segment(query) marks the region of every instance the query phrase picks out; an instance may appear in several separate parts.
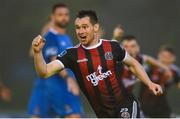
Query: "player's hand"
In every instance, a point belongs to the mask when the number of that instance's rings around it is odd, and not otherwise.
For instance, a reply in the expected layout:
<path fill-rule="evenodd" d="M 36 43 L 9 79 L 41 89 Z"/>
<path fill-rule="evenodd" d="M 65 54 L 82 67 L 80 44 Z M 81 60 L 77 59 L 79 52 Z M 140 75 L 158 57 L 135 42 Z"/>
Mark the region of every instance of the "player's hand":
<path fill-rule="evenodd" d="M 1 90 L 1 96 L 2 100 L 6 102 L 10 102 L 11 100 L 11 90 L 9 88 L 5 87 L 4 86 Z"/>
<path fill-rule="evenodd" d="M 39 35 L 33 39 L 32 44 L 32 48 L 34 52 L 34 53 L 42 51 L 43 48 L 45 44 L 45 39 L 43 39 L 41 35 Z"/>
<path fill-rule="evenodd" d="M 155 95 L 159 95 L 163 94 L 163 91 L 161 86 L 152 82 L 149 86 L 149 88 Z"/>
<path fill-rule="evenodd" d="M 75 80 L 71 77 L 70 77 L 68 78 L 67 79 L 68 91 L 72 93 L 74 95 L 79 95 L 79 88 Z"/>

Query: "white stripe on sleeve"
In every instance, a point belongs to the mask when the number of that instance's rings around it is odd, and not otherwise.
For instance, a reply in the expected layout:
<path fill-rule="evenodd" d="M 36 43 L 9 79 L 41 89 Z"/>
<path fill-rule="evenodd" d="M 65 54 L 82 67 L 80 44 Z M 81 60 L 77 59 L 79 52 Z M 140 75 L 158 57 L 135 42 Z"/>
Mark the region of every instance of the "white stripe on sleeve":
<path fill-rule="evenodd" d="M 60 70 L 64 69 L 65 67 L 63 63 L 59 60 L 54 60 L 58 62 L 61 68 Z"/>
<path fill-rule="evenodd" d="M 125 52 L 125 56 L 123 60 L 121 61 L 124 61 L 128 59 L 129 55 L 126 50 Z"/>

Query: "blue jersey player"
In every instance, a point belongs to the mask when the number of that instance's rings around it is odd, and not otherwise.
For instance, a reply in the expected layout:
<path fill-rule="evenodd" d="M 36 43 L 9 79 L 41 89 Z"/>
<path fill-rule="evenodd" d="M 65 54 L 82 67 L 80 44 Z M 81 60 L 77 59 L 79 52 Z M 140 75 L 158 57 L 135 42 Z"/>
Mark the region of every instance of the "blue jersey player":
<path fill-rule="evenodd" d="M 73 74 L 69 69 L 65 69 L 58 74 L 52 76 L 45 80 L 36 77 L 36 81 L 33 90 L 29 105 L 29 113 L 33 118 L 33 116 L 38 117 L 72 117 L 76 118 L 81 116 L 80 115 L 82 111 L 81 107 L 79 94 L 79 90 L 74 79 L 75 79 L 74 75 Z M 52 22 L 49 27 L 51 27 L 45 35 L 46 43 L 45 47 L 43 49 L 43 56 L 45 59 L 46 63 L 48 63 L 55 59 L 57 55 L 66 49 L 73 46 L 71 40 L 69 36 L 65 34 L 65 29 L 69 21 L 69 11 L 66 5 L 62 4 L 57 4 L 53 7 L 52 12 L 52 17 L 51 15 Z"/>

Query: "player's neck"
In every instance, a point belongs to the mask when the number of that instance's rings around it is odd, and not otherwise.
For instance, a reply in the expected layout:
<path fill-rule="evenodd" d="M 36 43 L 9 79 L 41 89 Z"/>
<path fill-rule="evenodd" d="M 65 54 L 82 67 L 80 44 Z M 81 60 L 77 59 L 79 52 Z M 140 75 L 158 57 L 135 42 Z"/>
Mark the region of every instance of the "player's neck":
<path fill-rule="evenodd" d="M 99 40 L 96 38 L 94 38 L 91 43 L 90 43 L 88 47 L 94 46 L 94 45 L 98 44 Z"/>
<path fill-rule="evenodd" d="M 64 28 L 59 27 L 57 26 L 53 26 L 53 29 L 59 34 L 65 34 L 66 33 L 66 29 Z"/>
<path fill-rule="evenodd" d="M 88 49 L 92 49 L 98 47 L 101 43 L 101 42 L 98 38 L 94 38 L 88 45 L 83 45 L 84 48 Z"/>

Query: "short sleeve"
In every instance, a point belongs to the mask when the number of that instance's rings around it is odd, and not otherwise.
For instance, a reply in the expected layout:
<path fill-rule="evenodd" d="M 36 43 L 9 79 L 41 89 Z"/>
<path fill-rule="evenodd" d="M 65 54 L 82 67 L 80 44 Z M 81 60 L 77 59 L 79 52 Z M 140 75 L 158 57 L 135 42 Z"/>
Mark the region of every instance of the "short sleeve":
<path fill-rule="evenodd" d="M 71 62 L 72 64 L 70 56 L 71 54 L 68 50 L 64 50 L 64 51 L 60 53 L 57 57 L 57 61 L 58 59 L 61 63 L 62 61 L 62 63 L 65 67 L 66 68 L 70 68 L 71 70 Z"/>
<path fill-rule="evenodd" d="M 114 51 L 116 55 L 116 59 L 121 62 L 125 60 L 128 56 L 128 54 L 125 50 L 118 42 L 114 41 L 113 42 L 113 46 L 115 50 L 116 51 Z"/>

